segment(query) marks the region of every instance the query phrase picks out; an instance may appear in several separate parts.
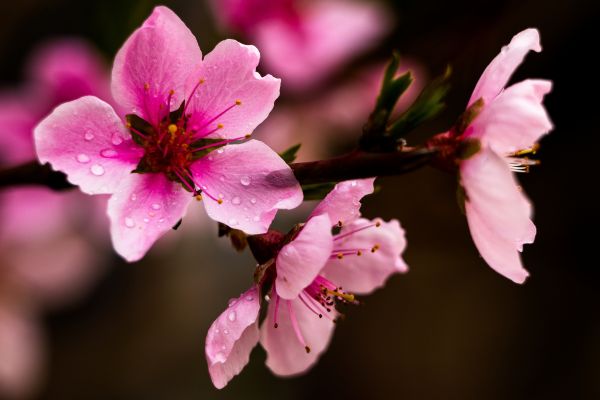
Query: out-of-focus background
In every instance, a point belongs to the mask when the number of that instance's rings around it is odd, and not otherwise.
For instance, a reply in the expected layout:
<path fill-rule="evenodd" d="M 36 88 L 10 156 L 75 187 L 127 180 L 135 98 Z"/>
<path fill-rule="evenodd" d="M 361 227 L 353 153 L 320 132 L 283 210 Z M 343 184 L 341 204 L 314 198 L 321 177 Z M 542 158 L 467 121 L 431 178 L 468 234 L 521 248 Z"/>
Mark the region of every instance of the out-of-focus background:
<path fill-rule="evenodd" d="M 181 229 L 168 235 L 140 263 L 127 264 L 111 253 L 101 205 L 84 196 L 72 198 L 57 223 L 34 213 L 26 223 L 34 231 L 51 223 L 62 228 L 41 234 L 42 239 L 74 240 L 54 257 L 30 257 L 37 249 L 21 242 L 0 244 L 0 324 L 13 324 L 18 340 L 11 344 L 0 328 L 0 345 L 14 351 L 0 355 L 0 374 L 7 357 L 26 366 L 14 382 L 14 398 L 67 399 L 258 399 L 276 396 L 281 399 L 334 398 L 356 399 L 425 398 L 600 398 L 600 268 L 595 256 L 598 203 L 595 191 L 599 140 L 595 94 L 598 9 L 595 1 L 499 1 L 495 2 L 355 1 L 366 7 L 357 14 L 376 18 L 361 29 L 342 29 L 352 18 L 333 19 L 321 35 L 346 35 L 331 40 L 338 55 L 303 48 L 294 65 L 309 58 L 308 74 L 300 66 L 289 72 L 277 57 L 281 45 L 269 43 L 267 11 L 258 9 L 255 24 L 228 22 L 220 1 L 165 1 L 195 33 L 205 55 L 222 38 L 235 37 L 264 49 L 260 71 L 283 77 L 283 95 L 259 135 L 279 150 L 299 140 L 307 142 L 300 156 L 307 160 L 351 149 L 373 97 L 379 71 L 393 49 L 399 50 L 421 86 L 451 63 L 453 70 L 447 108 L 440 117 L 419 128 L 408 140 L 414 143 L 448 128 L 464 107 L 483 69 L 514 34 L 530 26 L 540 29 L 544 52 L 530 55 L 512 80 L 534 77 L 554 80 L 554 89 L 545 102 L 556 129 L 541 142 L 541 166 L 518 178 L 535 205 L 538 234 L 535 244 L 526 246 L 522 259 L 532 276 L 521 287 L 493 272 L 478 255 L 455 199 L 455 178 L 429 167 L 401 177 L 380 179 L 381 191 L 365 200 L 362 214 L 368 217 L 398 218 L 407 232 L 409 274 L 392 277 L 385 288 L 368 297 L 339 324 L 330 347 L 315 367 L 302 376 L 284 380 L 271 375 L 264 365 L 265 353 L 257 347 L 247 368 L 221 392 L 211 386 L 204 357 L 204 337 L 212 321 L 251 281 L 254 263 L 249 254 L 236 254 L 224 239 L 216 238 L 216 226 L 198 210 L 185 218 Z M 20 0 L 0 4 L 0 104 L 6 112 L 16 102 L 16 111 L 0 113 L 0 133 L 6 137 L 22 127 L 13 120 L 22 114 L 41 119 L 59 100 L 46 98 L 52 90 L 35 66 L 51 64 L 44 58 L 31 59 L 48 40 L 73 37 L 88 40 L 105 60 L 96 60 L 99 75 L 109 71 L 112 57 L 132 30 L 141 24 L 156 3 L 150 1 Z M 34 271 L 73 253 L 79 257 L 71 270 L 59 271 L 32 285 Z M 52 194 L 33 192 L 21 193 L 17 206 L 27 199 L 46 207 Z M 4 225 L 19 208 L 10 204 L 9 194 L 0 194 Z M 301 213 L 281 213 L 280 226 L 298 223 Z M 0 140 L 2 160 L 10 159 L 13 143 Z M 59 68 L 79 65 L 66 55 L 56 61 Z M 48 296 L 37 296 L 46 282 L 56 282 Z M 346 40 L 356 30 L 365 36 Z M 57 250 L 57 243 L 39 244 Z M 69 291 L 69 302 L 60 296 Z M 28 257 L 15 255 L 26 250 Z"/>

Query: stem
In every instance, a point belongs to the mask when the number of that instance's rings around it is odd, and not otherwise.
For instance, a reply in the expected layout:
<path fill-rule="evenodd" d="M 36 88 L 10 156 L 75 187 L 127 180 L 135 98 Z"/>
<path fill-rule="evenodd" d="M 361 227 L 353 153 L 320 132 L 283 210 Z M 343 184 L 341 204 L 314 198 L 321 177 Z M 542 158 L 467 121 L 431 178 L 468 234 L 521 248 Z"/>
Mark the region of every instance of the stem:
<path fill-rule="evenodd" d="M 358 150 L 332 159 L 289 164 L 300 184 L 309 184 L 329 182 L 335 182 L 379 176 L 387 176 L 398 175 L 412 171 L 429 163 L 437 150 L 424 148 L 410 149 L 406 148 L 402 151 L 386 153 L 371 153 Z M 0 171 L 0 189 L 16 186 L 33 185 L 42 185 L 57 191 L 75 187 L 67 181 L 65 174 L 52 170 L 48 164 L 42 165 L 34 161 Z"/>

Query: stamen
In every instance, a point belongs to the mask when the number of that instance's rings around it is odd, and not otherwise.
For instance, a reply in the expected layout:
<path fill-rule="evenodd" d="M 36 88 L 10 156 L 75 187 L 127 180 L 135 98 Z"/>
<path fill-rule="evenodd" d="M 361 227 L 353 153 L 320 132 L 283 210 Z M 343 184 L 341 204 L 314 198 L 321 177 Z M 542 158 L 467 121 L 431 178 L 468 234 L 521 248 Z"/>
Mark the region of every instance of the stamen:
<path fill-rule="evenodd" d="M 170 124 L 168 127 L 168 131 L 169 131 L 171 135 L 173 135 L 178 131 L 178 127 L 174 124 Z"/>
<path fill-rule="evenodd" d="M 541 162 L 538 160 L 533 160 L 528 158 L 506 157 L 510 167 L 511 171 L 519 173 L 528 173 L 531 166 L 540 165 Z"/>
<path fill-rule="evenodd" d="M 241 100 L 239 103 L 236 101 L 234 104 L 226 108 L 226 109 L 219 113 L 215 116 L 211 118 L 207 121 L 200 127 L 196 130 L 200 131 L 208 126 L 222 116 L 232 109 L 241 104 Z M 205 134 L 201 136 L 205 136 L 209 134 Z"/>
<path fill-rule="evenodd" d="M 303 293 L 300 293 L 298 297 L 299 297 L 303 304 L 312 312 L 320 318 L 324 317 L 323 316 L 323 314 L 317 311 L 310 305 L 307 302 L 304 298 Z"/>
<path fill-rule="evenodd" d="M 190 103 L 193 96 L 196 92 L 198 90 L 199 86 L 205 82 L 205 78 L 201 78 L 196 84 L 193 89 L 188 98 L 186 103 L 184 107 L 183 113 L 185 116 L 185 113 Z"/>
<path fill-rule="evenodd" d="M 341 288 L 336 288 L 336 290 L 333 290 L 325 289 L 327 294 L 329 294 L 344 300 L 345 301 L 349 303 L 353 303 L 355 301 L 355 297 L 353 294 L 347 293 L 341 291 Z"/>
<path fill-rule="evenodd" d="M 378 250 L 379 250 L 380 246 L 379 244 L 375 244 L 371 249 L 371 252 L 374 253 Z"/>
<path fill-rule="evenodd" d="M 226 145 L 230 143 L 248 138 L 248 135 L 231 139 L 227 139 L 217 142 L 213 143 L 194 149 L 193 152 L 196 152 L 204 150 L 210 148 L 222 146 Z"/>
<path fill-rule="evenodd" d="M 380 221 L 376 221 L 378 222 L 361 227 L 346 233 L 340 234 L 334 237 L 334 240 L 339 240 L 364 230 L 373 227 L 380 227 L 381 223 Z"/>
<path fill-rule="evenodd" d="M 277 318 L 278 318 L 279 305 L 280 299 L 279 295 L 275 294 L 276 297 L 275 302 L 274 311 L 274 315 L 273 319 L 274 321 L 274 328 L 278 328 Z M 274 289 L 275 291 L 275 286 Z"/>
<path fill-rule="evenodd" d="M 310 353 L 310 347 L 306 345 L 306 343 L 302 334 L 299 327 L 297 319 L 290 300 L 286 300 L 288 310 L 293 329 L 299 342 L 303 345 L 307 353 Z"/>
<path fill-rule="evenodd" d="M 148 136 L 142 133 L 136 129 L 129 123 L 128 124 L 127 122 L 126 127 L 135 133 L 142 138 L 146 140 L 150 139 L 149 138 Z"/>

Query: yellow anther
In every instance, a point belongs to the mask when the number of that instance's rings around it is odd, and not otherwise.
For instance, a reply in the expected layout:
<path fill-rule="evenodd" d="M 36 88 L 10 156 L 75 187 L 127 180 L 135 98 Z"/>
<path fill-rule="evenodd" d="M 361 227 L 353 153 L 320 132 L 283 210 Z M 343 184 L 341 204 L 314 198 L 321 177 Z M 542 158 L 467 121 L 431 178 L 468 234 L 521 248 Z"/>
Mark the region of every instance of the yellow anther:
<path fill-rule="evenodd" d="M 343 226 L 343 222 L 341 220 L 337 222 L 338 227 L 342 227 Z"/>
<path fill-rule="evenodd" d="M 236 101 L 235 99 L 235 104 L 238 106 L 242 104 L 241 100 L 237 99 Z"/>
<path fill-rule="evenodd" d="M 333 295 L 333 296 L 341 298 L 346 301 L 351 303 L 355 301 L 355 296 L 353 295 L 354 294 L 341 292 L 337 290 L 327 290 L 327 294 Z"/>
<path fill-rule="evenodd" d="M 201 84 L 205 83 L 205 79 L 203 78 L 202 77 L 199 81 L 199 84 Z"/>
<path fill-rule="evenodd" d="M 178 128 L 175 124 L 171 124 L 168 126 L 168 130 L 171 134 L 175 134 L 177 132 Z"/>
<path fill-rule="evenodd" d="M 218 124 L 217 125 L 217 129 L 221 129 L 225 126 L 224 125 L 220 123 Z"/>
<path fill-rule="evenodd" d="M 338 253 L 337 256 L 338 259 L 341 259 L 345 256 L 341 253 Z"/>
<path fill-rule="evenodd" d="M 358 250 L 356 255 L 359 256 L 361 256 L 363 254 L 361 250 Z"/>
<path fill-rule="evenodd" d="M 251 136 L 250 132 L 249 134 L 246 134 L 245 137 L 247 139 L 251 137 Z"/>
<path fill-rule="evenodd" d="M 149 90 L 150 86 L 150 84 L 146 82 L 145 84 L 144 82 L 144 90 L 147 91 Z"/>
<path fill-rule="evenodd" d="M 221 199 L 217 199 L 217 203 L 220 204 L 224 203 L 223 202 L 223 200 Z"/>
<path fill-rule="evenodd" d="M 381 222 L 379 221 L 378 220 L 375 224 L 375 227 L 380 227 L 381 226 Z"/>
<path fill-rule="evenodd" d="M 126 122 L 126 126 L 127 128 L 131 128 L 132 125 L 130 124 L 132 123 Z"/>
<path fill-rule="evenodd" d="M 202 196 L 203 195 L 199 194 L 195 196 L 195 199 L 198 201 L 202 201 Z"/>
<path fill-rule="evenodd" d="M 374 253 L 380 248 L 380 245 L 376 244 L 372 247 L 371 252 Z"/>
<path fill-rule="evenodd" d="M 169 92 L 169 93 L 171 96 L 175 94 L 175 92 L 172 88 Z"/>

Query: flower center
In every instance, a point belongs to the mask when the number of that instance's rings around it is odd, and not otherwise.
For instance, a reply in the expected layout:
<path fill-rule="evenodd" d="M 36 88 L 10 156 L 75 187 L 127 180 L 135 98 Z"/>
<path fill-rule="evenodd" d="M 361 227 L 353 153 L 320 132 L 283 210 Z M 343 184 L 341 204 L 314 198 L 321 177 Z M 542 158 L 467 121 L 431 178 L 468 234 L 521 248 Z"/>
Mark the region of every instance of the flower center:
<path fill-rule="evenodd" d="M 202 192 L 219 203 L 223 202 L 206 191 L 208 189 L 195 180 L 190 167 L 196 161 L 214 150 L 233 142 L 247 139 L 249 135 L 231 139 L 208 138 L 213 134 L 226 127 L 218 120 L 233 108 L 242 104 L 239 99 L 215 115 L 205 118 L 201 125 L 188 126 L 192 114 L 186 113 L 190 100 L 204 82 L 201 78 L 186 101 L 183 101 L 178 109 L 170 112 L 173 96 L 175 92 L 171 90 L 164 104 L 160 104 L 160 110 L 166 110 L 165 115 L 159 118 L 159 122 L 153 124 L 134 114 L 127 115 L 127 125 L 134 141 L 144 149 L 144 154 L 133 173 L 163 173 L 169 179 L 179 183 L 187 190 L 199 198 Z M 144 90 L 149 93 L 150 85 L 145 83 Z"/>

